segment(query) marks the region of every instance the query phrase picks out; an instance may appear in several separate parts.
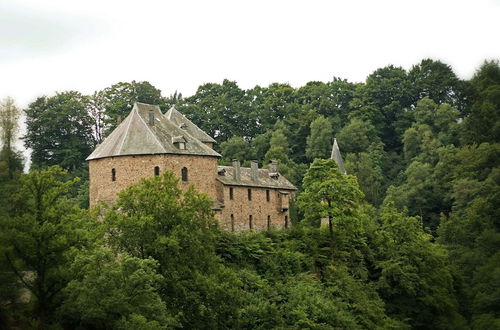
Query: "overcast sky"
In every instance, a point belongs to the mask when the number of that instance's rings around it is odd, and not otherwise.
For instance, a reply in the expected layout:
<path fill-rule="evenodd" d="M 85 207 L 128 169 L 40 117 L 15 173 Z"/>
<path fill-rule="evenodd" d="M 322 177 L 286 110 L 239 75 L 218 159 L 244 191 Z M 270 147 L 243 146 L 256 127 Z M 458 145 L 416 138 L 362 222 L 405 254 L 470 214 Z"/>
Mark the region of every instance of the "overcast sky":
<path fill-rule="evenodd" d="M 391 64 L 409 69 L 423 58 L 438 59 L 450 65 L 461 78 L 469 78 L 484 59 L 500 59 L 500 0 L 366 1 L 276 1 L 270 0 L 232 1 L 107 1 L 103 0 L 69 1 L 8 1 L 0 0 L 0 97 L 13 96 L 19 106 L 24 107 L 38 96 L 71 89 L 87 94 L 121 81 L 149 81 L 167 96 L 179 90 L 185 97 L 193 94 L 199 85 L 208 82 L 221 82 L 225 78 L 237 81 L 241 88 L 250 88 L 256 85 L 266 86 L 272 82 L 287 82 L 296 87 L 313 80 L 328 81 L 335 76 L 354 81 L 364 81 L 365 77 L 376 69 Z"/>

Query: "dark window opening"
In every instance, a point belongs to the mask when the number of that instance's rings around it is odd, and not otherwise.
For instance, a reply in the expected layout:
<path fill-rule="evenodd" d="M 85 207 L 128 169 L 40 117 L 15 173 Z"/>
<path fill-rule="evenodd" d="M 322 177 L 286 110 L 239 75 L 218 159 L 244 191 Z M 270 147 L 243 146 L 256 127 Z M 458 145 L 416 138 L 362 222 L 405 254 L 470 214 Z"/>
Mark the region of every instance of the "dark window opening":
<path fill-rule="evenodd" d="M 181 171 L 181 177 L 183 182 L 187 182 L 188 180 L 188 169 L 185 167 L 183 167 Z"/>
<path fill-rule="evenodd" d="M 251 231 L 253 228 L 253 219 L 252 215 L 249 215 L 249 227 Z"/>
<path fill-rule="evenodd" d="M 230 187 L 229 190 L 229 196 L 230 200 L 233 200 L 234 198 L 234 191 L 232 187 Z"/>
<path fill-rule="evenodd" d="M 250 200 L 251 202 L 252 198 L 252 193 L 251 189 L 248 189 L 248 200 Z"/>
<path fill-rule="evenodd" d="M 231 223 L 231 231 L 234 232 L 235 230 L 234 215 L 232 214 L 230 215 Z"/>
<path fill-rule="evenodd" d="M 285 216 L 285 228 L 288 228 L 288 216 Z"/>
<path fill-rule="evenodd" d="M 267 220 L 267 229 L 269 230 L 271 227 L 271 217 L 272 216 L 268 215 Z"/>
<path fill-rule="evenodd" d="M 111 172 L 112 176 L 112 181 L 116 181 L 116 170 L 113 168 Z"/>
<path fill-rule="evenodd" d="M 266 190 L 266 201 L 269 202 L 270 200 L 270 191 L 268 190 Z"/>
<path fill-rule="evenodd" d="M 155 176 L 159 176 L 160 172 L 159 166 L 155 166 L 154 169 L 154 174 Z"/>

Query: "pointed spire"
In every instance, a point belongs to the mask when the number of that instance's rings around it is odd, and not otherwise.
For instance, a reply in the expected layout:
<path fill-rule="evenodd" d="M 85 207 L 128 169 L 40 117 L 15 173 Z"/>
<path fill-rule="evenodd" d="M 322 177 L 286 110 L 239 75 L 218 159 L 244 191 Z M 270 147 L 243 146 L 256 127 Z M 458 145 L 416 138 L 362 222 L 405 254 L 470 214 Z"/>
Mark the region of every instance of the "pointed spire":
<path fill-rule="evenodd" d="M 331 159 L 335 160 L 336 163 L 341 173 L 346 174 L 346 172 L 343 161 L 337 142 L 336 138 L 334 138 L 334 141 L 332 149 L 331 158 Z"/>

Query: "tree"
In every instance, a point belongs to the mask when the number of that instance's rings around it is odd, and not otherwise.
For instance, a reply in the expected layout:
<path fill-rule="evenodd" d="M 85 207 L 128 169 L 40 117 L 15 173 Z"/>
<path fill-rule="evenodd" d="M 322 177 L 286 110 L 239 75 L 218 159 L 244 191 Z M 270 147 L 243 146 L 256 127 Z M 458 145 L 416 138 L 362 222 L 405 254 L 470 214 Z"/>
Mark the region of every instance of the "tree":
<path fill-rule="evenodd" d="M 77 207 L 67 197 L 70 188 L 76 180 L 64 182 L 64 178 L 67 173 L 58 167 L 52 167 L 46 170 L 31 172 L 21 178 L 21 188 L 13 199 L 14 208 L 12 216 L 7 216 L 1 224 L 0 240 L 9 269 L 32 295 L 35 300 L 34 314 L 41 328 L 53 319 L 54 313 L 60 303 L 62 291 L 70 279 L 68 269 L 73 257 L 73 249 L 86 245 L 86 236 L 83 222 L 86 218 L 85 212 Z"/>
<path fill-rule="evenodd" d="M 277 128 L 279 129 L 274 130 L 271 136 L 269 149 L 265 155 L 265 159 L 264 163 L 267 164 L 273 160 L 277 160 L 279 163 L 279 170 L 282 175 L 293 180 L 294 174 L 293 169 L 295 164 L 289 159 L 290 150 L 287 139 L 284 133 L 283 129 Z"/>
<path fill-rule="evenodd" d="M 22 157 L 16 150 L 14 145 L 19 132 L 19 120 L 22 112 L 16 106 L 13 99 L 7 96 L 0 104 L 0 163 L 4 162 L 8 179 L 13 179 L 15 171 L 22 171 Z M 0 171 L 3 166 L 0 165 Z"/>
<path fill-rule="evenodd" d="M 97 107 L 96 111 L 92 111 L 94 120 L 98 125 L 104 125 L 104 132 L 100 134 L 105 136 L 112 132 L 116 126 L 131 112 L 134 102 L 139 102 L 157 105 L 164 108 L 164 99 L 161 94 L 161 91 L 146 81 L 139 82 L 134 81 L 130 82 L 120 82 L 115 84 L 100 91 L 94 93 L 93 99 L 93 103 Z"/>
<path fill-rule="evenodd" d="M 80 252 L 71 266 L 72 280 L 64 289 L 65 299 L 60 312 L 63 322 L 66 326 L 90 328 L 113 328 L 117 329 L 134 328 L 135 323 L 140 319 L 141 329 L 162 329 L 179 325 L 169 313 L 158 292 L 163 277 L 155 272 L 159 264 L 152 259 L 139 259 L 124 253 L 117 255 L 107 247 L 96 247 L 92 250 L 84 250 Z"/>
<path fill-rule="evenodd" d="M 454 290 L 452 272 L 446 262 L 446 251 L 440 246 L 432 242 L 432 237 L 423 230 L 421 222 L 417 218 L 409 217 L 388 205 L 382 208 L 380 216 L 378 220 L 380 224 L 374 234 L 372 249 L 375 257 L 375 272 L 371 276 L 376 279 L 376 286 L 378 291 L 387 304 L 387 312 L 393 317 L 402 321 L 406 321 L 412 328 L 423 329 L 431 328 L 452 329 L 467 329 L 465 321 L 458 312 L 458 306 Z"/>
<path fill-rule="evenodd" d="M 380 141 L 380 139 L 377 135 L 374 127 L 371 123 L 367 121 L 363 121 L 359 119 L 353 119 L 345 126 L 344 126 L 338 134 L 337 137 L 339 144 L 343 152 L 348 153 L 356 153 L 365 152 L 369 151 L 369 148 L 372 143 L 376 143 Z"/>
<path fill-rule="evenodd" d="M 330 159 L 315 159 L 308 170 L 303 181 L 303 192 L 298 198 L 298 206 L 304 214 L 304 219 L 308 222 L 317 226 L 322 218 L 328 218 L 329 228 L 331 234 L 333 234 L 333 221 L 344 216 L 348 216 L 353 214 L 363 198 L 363 194 L 358 186 L 356 178 L 350 175 L 345 175 L 340 172 L 334 160 Z"/>
<path fill-rule="evenodd" d="M 332 129 L 331 124 L 325 117 L 320 116 L 312 122 L 310 128 L 311 132 L 307 140 L 306 156 L 310 159 L 321 158 L 328 158 L 330 154 L 331 150 L 333 133 Z"/>
<path fill-rule="evenodd" d="M 229 140 L 222 142 L 220 148 L 221 148 L 221 152 L 223 156 L 223 161 L 227 164 L 231 164 L 232 159 L 238 159 L 236 160 L 244 161 L 253 159 L 253 154 L 250 143 L 246 141 L 240 137 L 233 136 Z"/>
<path fill-rule="evenodd" d="M 471 82 L 475 91 L 470 114 L 465 120 L 465 128 L 462 139 L 465 144 L 488 142 L 496 142 L 500 141 L 500 66 L 498 61 L 490 61 L 483 64 L 476 73 Z"/>
<path fill-rule="evenodd" d="M 418 101 L 426 97 L 429 98 L 438 104 L 446 103 L 452 105 L 458 106 L 463 102 L 461 92 L 459 80 L 449 65 L 445 64 L 438 60 L 424 59 L 418 64 L 413 66 L 409 72 L 408 75 L 414 90 L 414 104 Z"/>
<path fill-rule="evenodd" d="M 222 84 L 208 83 L 199 87 L 194 95 L 185 99 L 185 103 L 179 107 L 179 110 L 210 136 L 213 136 L 220 143 L 227 140 L 233 136 L 239 136 L 245 138 L 249 138 L 256 135 L 260 124 L 255 116 L 253 116 L 250 106 L 250 100 L 245 91 L 239 88 L 236 82 L 225 79 Z"/>
<path fill-rule="evenodd" d="M 43 168 L 54 165 L 58 165 L 67 170 L 76 171 L 86 168 L 85 159 L 91 152 L 95 144 L 92 132 L 92 121 L 87 112 L 89 101 L 87 97 L 77 92 L 71 91 L 57 94 L 51 97 L 40 97 L 30 104 L 26 112 L 27 133 L 24 137 L 25 147 L 32 149 L 31 161 L 35 168 Z"/>
<path fill-rule="evenodd" d="M 403 68 L 390 66 L 378 69 L 368 76 L 364 85 L 358 85 L 353 99 L 350 105 L 352 109 L 349 115 L 350 119 L 357 118 L 366 121 L 370 121 L 375 127 L 386 148 L 391 149 L 397 149 L 401 146 L 400 135 L 407 127 L 399 121 L 404 117 L 406 109 L 410 107 L 412 103 L 412 91 L 410 87 L 410 81 L 406 72 Z"/>
<path fill-rule="evenodd" d="M 104 220 L 110 245 L 120 252 L 125 252 L 134 257 L 142 259 L 152 258 L 159 263 L 159 274 L 165 278 L 161 283 L 161 295 L 171 315 L 177 315 L 182 326 L 188 328 L 228 328 L 235 324 L 238 307 L 241 303 L 239 296 L 239 284 L 234 273 L 222 265 L 215 254 L 215 235 L 218 226 L 211 210 L 212 202 L 207 196 L 196 193 L 192 186 L 183 192 L 178 186 L 178 179 L 169 171 L 163 175 L 144 180 L 140 183 L 129 187 L 120 193 L 117 202 L 106 214 Z"/>

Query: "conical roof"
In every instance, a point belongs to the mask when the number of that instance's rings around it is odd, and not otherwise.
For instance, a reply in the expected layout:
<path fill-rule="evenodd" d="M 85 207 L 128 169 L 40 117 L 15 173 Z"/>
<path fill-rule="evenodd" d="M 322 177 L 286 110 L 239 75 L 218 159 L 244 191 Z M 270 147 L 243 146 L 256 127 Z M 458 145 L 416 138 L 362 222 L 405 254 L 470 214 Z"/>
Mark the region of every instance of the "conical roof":
<path fill-rule="evenodd" d="M 186 131 L 192 136 L 202 142 L 209 143 L 214 143 L 217 141 L 202 130 L 177 110 L 173 105 L 164 115 L 167 119 L 179 127 Z"/>
<path fill-rule="evenodd" d="M 198 155 L 220 157 L 222 156 L 207 146 L 201 141 L 192 136 L 187 131 L 180 128 L 164 116 L 158 106 L 141 103 L 135 103 L 131 112 L 127 117 L 94 151 L 86 160 L 90 160 L 108 157 L 131 155 L 164 154 L 175 154 Z M 182 143 L 186 149 L 179 148 Z"/>
<path fill-rule="evenodd" d="M 346 174 L 346 172 L 343 160 L 338 146 L 336 138 L 334 138 L 334 141 L 332 149 L 331 158 L 331 159 L 335 160 L 336 163 L 341 173 Z"/>

